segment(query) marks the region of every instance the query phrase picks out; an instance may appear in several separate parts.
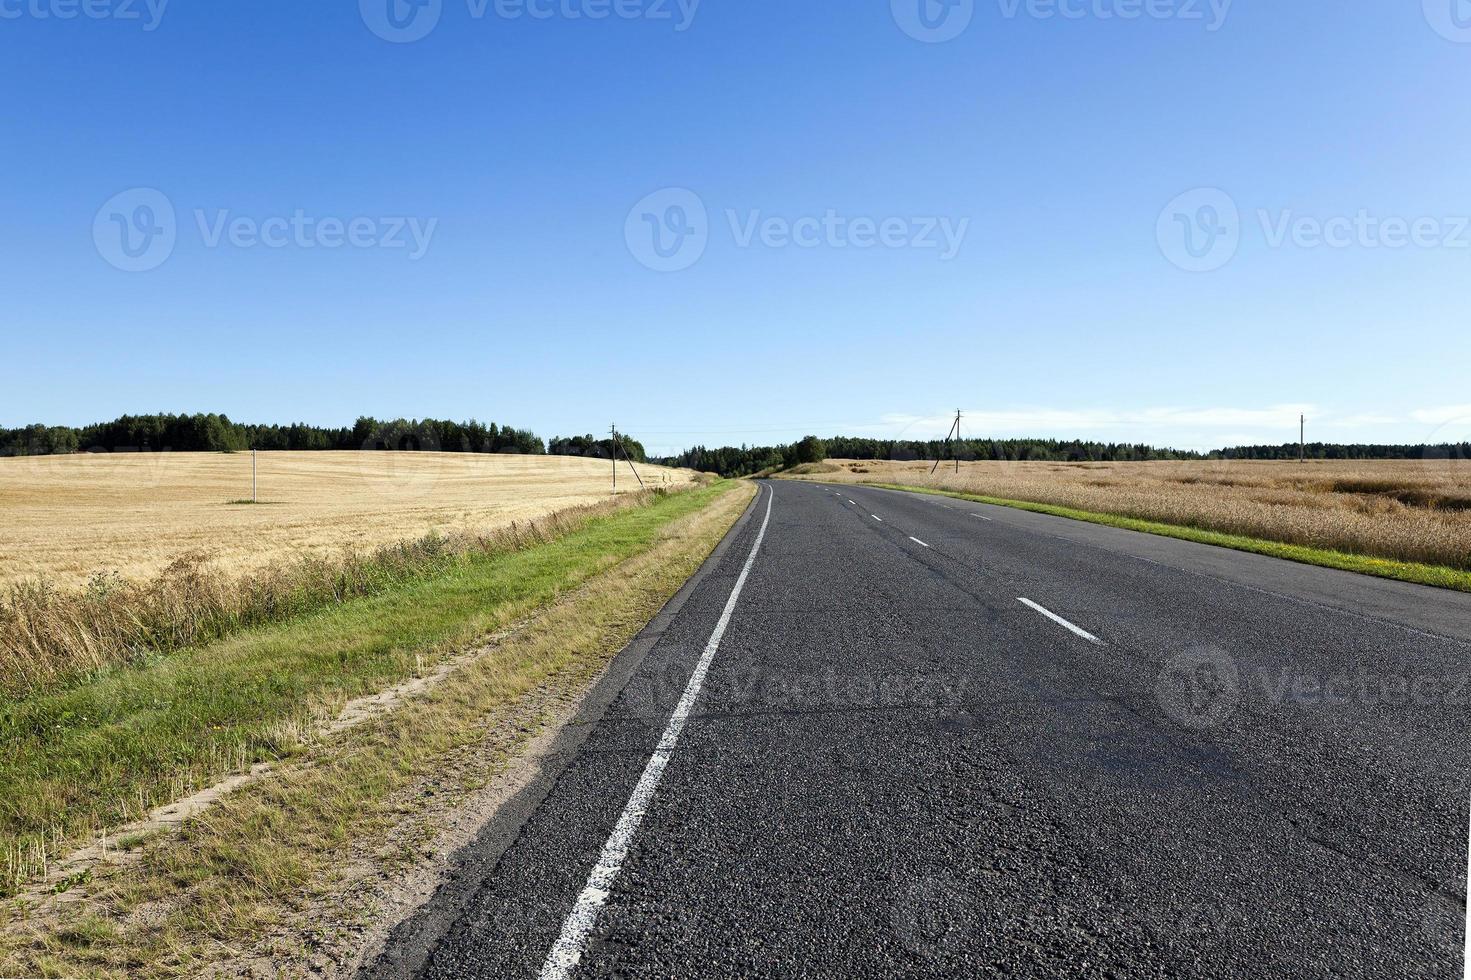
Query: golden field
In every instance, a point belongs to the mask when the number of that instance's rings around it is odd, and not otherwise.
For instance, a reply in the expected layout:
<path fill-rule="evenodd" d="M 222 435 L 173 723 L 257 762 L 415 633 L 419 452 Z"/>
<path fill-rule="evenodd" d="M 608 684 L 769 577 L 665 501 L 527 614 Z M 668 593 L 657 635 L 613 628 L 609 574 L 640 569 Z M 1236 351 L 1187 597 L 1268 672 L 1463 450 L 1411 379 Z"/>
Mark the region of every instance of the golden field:
<path fill-rule="evenodd" d="M 260 506 L 234 503 L 251 497 L 251 454 L 187 453 L 73 455 L 0 459 L 0 587 L 41 576 L 61 590 L 82 586 L 97 572 L 115 572 L 134 582 L 152 578 L 181 556 L 203 553 L 220 572 L 242 574 L 303 557 L 331 558 L 349 547 L 363 551 L 436 532 L 489 531 L 565 509 L 606 500 L 611 494 L 611 462 L 575 458 L 425 453 L 335 452 L 259 453 Z M 684 486 L 697 481 L 694 472 L 640 465 L 639 472 L 651 486 Z M 638 487 L 626 464 L 620 464 L 619 491 Z"/>
<path fill-rule="evenodd" d="M 897 483 L 1068 507 L 1381 558 L 1471 570 L 1471 460 L 1278 462 L 1232 461 L 1077 463 L 964 461 L 957 476 L 953 463 L 943 463 L 931 477 L 932 462 L 831 460 L 808 469 L 807 478 L 825 482 Z"/>

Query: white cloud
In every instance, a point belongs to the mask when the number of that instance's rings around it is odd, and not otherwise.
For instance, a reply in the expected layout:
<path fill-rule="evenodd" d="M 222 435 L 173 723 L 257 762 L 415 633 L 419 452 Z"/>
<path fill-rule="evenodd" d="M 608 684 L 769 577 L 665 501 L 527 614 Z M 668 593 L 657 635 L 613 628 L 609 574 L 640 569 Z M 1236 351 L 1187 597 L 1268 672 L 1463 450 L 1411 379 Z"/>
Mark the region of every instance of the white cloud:
<path fill-rule="evenodd" d="M 1456 422 L 1471 423 L 1471 404 L 1463 404 L 1416 410 L 1411 413 L 1411 417 L 1414 421 L 1427 425 L 1443 425 Z"/>

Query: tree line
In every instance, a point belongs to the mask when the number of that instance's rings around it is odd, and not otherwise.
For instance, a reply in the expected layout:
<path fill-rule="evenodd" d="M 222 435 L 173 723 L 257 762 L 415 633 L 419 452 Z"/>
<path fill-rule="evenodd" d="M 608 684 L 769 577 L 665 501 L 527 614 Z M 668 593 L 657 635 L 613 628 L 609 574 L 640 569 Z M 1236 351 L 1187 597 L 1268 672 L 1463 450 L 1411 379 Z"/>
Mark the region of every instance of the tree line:
<path fill-rule="evenodd" d="M 1308 443 L 1305 448 L 1305 457 L 1314 460 L 1402 460 L 1471 459 L 1471 441 L 1460 443 L 1396 445 L 1380 444 L 1346 444 Z M 1299 443 L 1288 443 L 1279 445 L 1233 447 L 1209 454 L 1211 458 L 1230 460 L 1294 460 L 1298 458 Z"/>
<path fill-rule="evenodd" d="M 304 424 L 262 425 L 236 423 L 223 414 L 131 415 L 81 428 L 38 424 L 12 429 L 0 427 L 0 456 L 60 454 L 91 451 L 120 451 L 369 450 L 428 451 L 567 456 L 610 459 L 615 448 L 612 439 L 586 435 L 554 438 L 548 442 L 528 430 L 477 421 L 421 420 L 358 418 L 352 427 L 332 428 Z M 963 460 L 1074 462 L 1177 460 L 1292 460 L 1298 457 L 1299 444 L 1233 447 L 1206 453 L 1136 444 L 1047 439 L 900 440 L 837 436 L 825 440 L 809 436 L 792 444 L 709 448 L 702 445 L 652 462 L 737 477 L 834 458 L 902 461 L 959 458 Z M 1315 460 L 1471 459 L 1471 443 L 1400 445 L 1309 443 L 1305 455 Z M 620 432 L 618 451 L 639 464 L 650 461 L 641 441 Z"/>
<path fill-rule="evenodd" d="M 947 443 L 943 440 L 897 440 L 836 436 L 824 440 L 810 436 L 790 445 L 708 448 L 700 445 L 679 455 L 658 460 L 667 465 L 684 466 L 730 476 L 744 476 L 768 470 L 822 461 L 827 458 L 908 461 L 959 458 L 963 460 L 1060 461 L 1176 460 L 1205 458 L 1199 453 L 1140 445 L 1042 439 L 973 439 Z"/>
<path fill-rule="evenodd" d="M 600 439 L 590 435 L 555 438 L 548 443 L 547 451 L 549 455 L 610 459 L 614 457 L 614 443 L 611 437 Z M 645 448 L 640 441 L 619 432 L 618 439 L 618 455 L 620 459 L 626 457 L 638 463 L 644 463 L 648 461 Z"/>
<path fill-rule="evenodd" d="M 543 455 L 547 450 L 542 438 L 527 430 L 476 421 L 458 422 L 434 419 L 385 421 L 361 416 L 351 427 L 331 428 L 304 424 L 262 425 L 235 423 L 225 415 L 200 413 L 191 415 L 126 415 L 112 421 L 81 427 L 33 425 L 15 429 L 0 428 L 0 456 L 44 455 L 85 451 L 117 451 L 229 452 L 249 450 L 390 450 Z"/>
<path fill-rule="evenodd" d="M 947 444 L 944 440 L 892 440 L 838 436 L 823 440 L 811 436 L 789 445 L 708 448 L 701 445 L 677 455 L 656 460 L 662 464 L 696 469 L 734 477 L 787 468 L 828 458 L 903 461 L 950 459 L 956 456 L 965 461 L 1097 462 L 1203 460 L 1297 460 L 1300 449 L 1297 443 L 1269 446 L 1234 447 L 1205 453 L 1139 444 L 1047 439 L 969 439 Z M 1314 460 L 1358 460 L 1471 459 L 1471 443 L 1399 445 L 1313 443 L 1306 446 L 1305 457 Z"/>

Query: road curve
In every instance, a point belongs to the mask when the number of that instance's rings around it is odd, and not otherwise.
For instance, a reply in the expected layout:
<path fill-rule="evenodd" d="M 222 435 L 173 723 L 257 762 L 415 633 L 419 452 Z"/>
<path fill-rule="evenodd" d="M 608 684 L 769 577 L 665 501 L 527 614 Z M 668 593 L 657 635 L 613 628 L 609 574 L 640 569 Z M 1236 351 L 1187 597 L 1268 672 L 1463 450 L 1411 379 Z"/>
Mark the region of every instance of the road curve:
<path fill-rule="evenodd" d="M 564 732 L 540 779 L 456 859 L 457 872 L 428 906 L 398 928 L 367 977 L 1015 976 L 1020 977 L 1459 977 L 1465 932 L 1471 682 L 1471 597 L 1001 508 L 864 487 L 765 482 L 751 510 L 683 593 L 616 662 L 588 714 Z"/>

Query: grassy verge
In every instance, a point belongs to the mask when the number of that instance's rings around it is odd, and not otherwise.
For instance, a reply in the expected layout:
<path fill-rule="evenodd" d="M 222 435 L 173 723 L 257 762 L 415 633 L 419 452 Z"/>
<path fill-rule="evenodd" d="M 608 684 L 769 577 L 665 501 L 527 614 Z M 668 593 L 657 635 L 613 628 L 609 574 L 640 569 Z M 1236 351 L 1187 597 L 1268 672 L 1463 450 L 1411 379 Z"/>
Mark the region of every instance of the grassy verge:
<path fill-rule="evenodd" d="M 650 496 L 640 505 L 592 517 L 554 539 L 519 550 L 463 553 L 431 574 L 398 582 L 375 595 L 355 599 L 279 624 L 263 626 L 72 685 L 0 701 L 0 853 L 6 857 L 1 892 L 37 875 L 51 856 L 103 828 L 131 822 L 156 807 L 262 761 L 286 757 L 300 748 L 298 736 L 337 714 L 347 700 L 390 687 L 541 608 L 611 568 L 654 547 L 672 525 L 725 499 L 736 485 L 727 483 L 664 497 Z"/>
<path fill-rule="evenodd" d="M 866 484 L 881 488 L 956 498 L 1207 544 L 1299 562 L 1418 584 L 1471 592 L 1471 572 L 1435 565 L 1399 561 L 1347 553 L 1117 515 L 1087 511 L 1061 506 L 908 485 L 875 482 Z"/>

